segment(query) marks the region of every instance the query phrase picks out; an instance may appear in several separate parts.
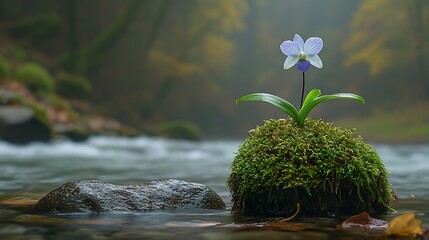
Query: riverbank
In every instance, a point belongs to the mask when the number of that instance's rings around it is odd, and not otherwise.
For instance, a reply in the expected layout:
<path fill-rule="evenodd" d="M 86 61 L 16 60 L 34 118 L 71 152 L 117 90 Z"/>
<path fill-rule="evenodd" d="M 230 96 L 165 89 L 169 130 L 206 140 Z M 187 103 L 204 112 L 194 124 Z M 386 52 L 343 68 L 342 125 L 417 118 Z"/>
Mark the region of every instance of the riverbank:
<path fill-rule="evenodd" d="M 402 144 L 414 144 L 429 143 L 429 121 L 416 121 L 411 116 L 409 120 L 404 120 L 403 116 L 401 117 L 394 113 L 385 113 L 383 114 L 375 115 L 361 119 L 350 119 L 340 120 L 335 122 L 337 126 L 351 128 L 355 128 L 358 134 L 362 136 L 366 142 L 377 143 Z M 427 113 L 421 113 L 428 115 Z"/>
<path fill-rule="evenodd" d="M 38 96 L 29 90 L 27 86 L 17 81 L 10 80 L 0 85 L 0 139 L 13 143 L 24 144 L 36 141 L 51 141 L 60 138 L 67 138 L 74 141 L 83 141 L 93 135 L 113 135 L 134 136 L 139 133 L 134 129 L 129 127 L 110 117 L 102 115 L 93 109 L 90 104 L 84 101 L 69 100 L 54 94 Z"/>

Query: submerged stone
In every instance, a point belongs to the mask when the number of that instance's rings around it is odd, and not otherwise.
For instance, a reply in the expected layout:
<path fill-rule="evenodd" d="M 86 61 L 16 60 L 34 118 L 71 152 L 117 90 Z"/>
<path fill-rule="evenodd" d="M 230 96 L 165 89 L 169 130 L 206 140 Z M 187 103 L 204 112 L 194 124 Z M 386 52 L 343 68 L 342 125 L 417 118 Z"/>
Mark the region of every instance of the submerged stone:
<path fill-rule="evenodd" d="M 145 184 L 137 185 L 116 185 L 95 180 L 76 181 L 68 182 L 56 189 L 50 192 L 36 203 L 33 209 L 38 212 L 98 212 L 121 211 L 146 211 L 166 209 L 185 208 L 220 209 L 225 209 L 225 204 L 222 200 L 213 190 L 202 184 L 188 182 L 172 179 L 167 180 L 153 181 Z"/>
<path fill-rule="evenodd" d="M 363 142 L 361 138 L 352 130 L 333 127 L 332 124 L 308 118 L 303 126 L 299 126 L 291 119 L 270 120 L 255 129 L 239 148 L 231 167 L 231 173 L 227 182 L 231 192 L 233 205 L 232 211 L 237 214 L 275 216 L 289 216 L 298 211 L 301 215 L 314 216 L 334 216 L 344 214 L 356 214 L 361 212 L 380 213 L 388 211 L 391 197 L 391 190 L 388 182 L 386 169 L 373 147 Z"/>

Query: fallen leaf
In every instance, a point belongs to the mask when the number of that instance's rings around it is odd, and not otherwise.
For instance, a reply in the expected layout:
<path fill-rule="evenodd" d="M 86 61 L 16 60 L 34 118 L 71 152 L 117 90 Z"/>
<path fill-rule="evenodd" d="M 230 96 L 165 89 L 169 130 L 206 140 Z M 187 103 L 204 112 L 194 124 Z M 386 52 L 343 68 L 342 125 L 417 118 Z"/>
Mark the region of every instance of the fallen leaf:
<path fill-rule="evenodd" d="M 364 212 L 357 215 L 352 216 L 347 219 L 341 224 L 341 228 L 346 229 L 370 230 L 378 230 L 382 231 L 387 229 L 388 225 L 388 222 L 380 219 L 373 218 L 366 212 Z"/>
<path fill-rule="evenodd" d="M 413 213 L 408 213 L 398 216 L 393 219 L 388 223 L 388 227 L 385 231 L 386 234 L 390 235 L 394 235 L 405 236 L 417 234 L 423 234 L 423 232 L 420 226 L 422 222 L 422 221 L 419 220 L 415 218 L 415 214 Z"/>

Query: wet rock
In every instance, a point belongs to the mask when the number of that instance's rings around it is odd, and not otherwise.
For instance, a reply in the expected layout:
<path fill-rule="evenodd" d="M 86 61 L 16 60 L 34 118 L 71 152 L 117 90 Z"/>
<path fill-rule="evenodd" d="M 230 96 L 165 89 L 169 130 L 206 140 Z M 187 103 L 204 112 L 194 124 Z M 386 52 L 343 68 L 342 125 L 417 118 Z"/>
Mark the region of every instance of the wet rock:
<path fill-rule="evenodd" d="M 123 186 L 106 183 L 95 180 L 76 181 L 68 182 L 47 194 L 35 204 L 34 210 L 38 212 L 98 212 L 121 211 L 146 211 L 166 209 L 183 208 L 224 209 L 225 205 L 221 198 L 212 190 L 206 186 L 201 184 L 187 182 L 173 179 L 166 180 L 154 181 L 140 185 L 129 185 Z"/>
<path fill-rule="evenodd" d="M 20 144 L 24 144 L 29 143 L 35 141 L 41 141 L 45 142 L 51 140 L 52 136 L 51 128 L 43 118 L 42 113 L 38 113 L 33 109 L 29 107 L 19 106 L 2 106 L 0 109 L 0 138 L 5 141 Z"/>
<path fill-rule="evenodd" d="M 90 137 L 90 134 L 88 130 L 84 127 L 74 124 L 55 124 L 53 128 L 57 134 L 75 142 L 82 142 L 86 140 Z"/>

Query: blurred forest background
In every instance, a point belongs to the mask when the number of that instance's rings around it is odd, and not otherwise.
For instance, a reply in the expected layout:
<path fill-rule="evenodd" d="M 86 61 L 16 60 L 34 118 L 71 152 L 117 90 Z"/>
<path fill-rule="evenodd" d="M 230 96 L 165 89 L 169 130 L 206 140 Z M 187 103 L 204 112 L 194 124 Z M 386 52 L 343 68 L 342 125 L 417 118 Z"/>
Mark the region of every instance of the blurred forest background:
<path fill-rule="evenodd" d="M 254 92 L 266 92 L 278 95 L 297 105 L 300 97 L 301 73 L 294 69 L 285 71 L 282 67 L 285 59 L 279 48 L 282 41 L 292 39 L 296 32 L 306 39 L 315 35 L 324 39 L 324 47 L 320 55 L 324 64 L 324 69 L 311 68 L 307 73 L 307 92 L 313 88 L 320 88 L 323 94 L 350 92 L 363 96 L 368 102 L 364 105 L 351 101 L 333 101 L 317 107 L 311 116 L 331 121 L 341 126 L 356 127 L 360 133 L 371 140 L 388 141 L 420 141 L 429 139 L 429 0 L 287 0 L 35 0 L 0 0 L 0 82 L 18 78 L 19 66 L 31 62 L 43 67 L 52 75 L 54 85 L 50 89 L 75 104 L 91 104 L 91 111 L 100 112 L 143 131 L 147 131 L 169 122 L 187 123 L 197 127 L 205 138 L 241 138 L 246 136 L 248 130 L 262 123 L 263 119 L 284 117 L 270 105 L 262 103 L 247 103 L 236 106 L 234 101 L 242 95 Z"/>

